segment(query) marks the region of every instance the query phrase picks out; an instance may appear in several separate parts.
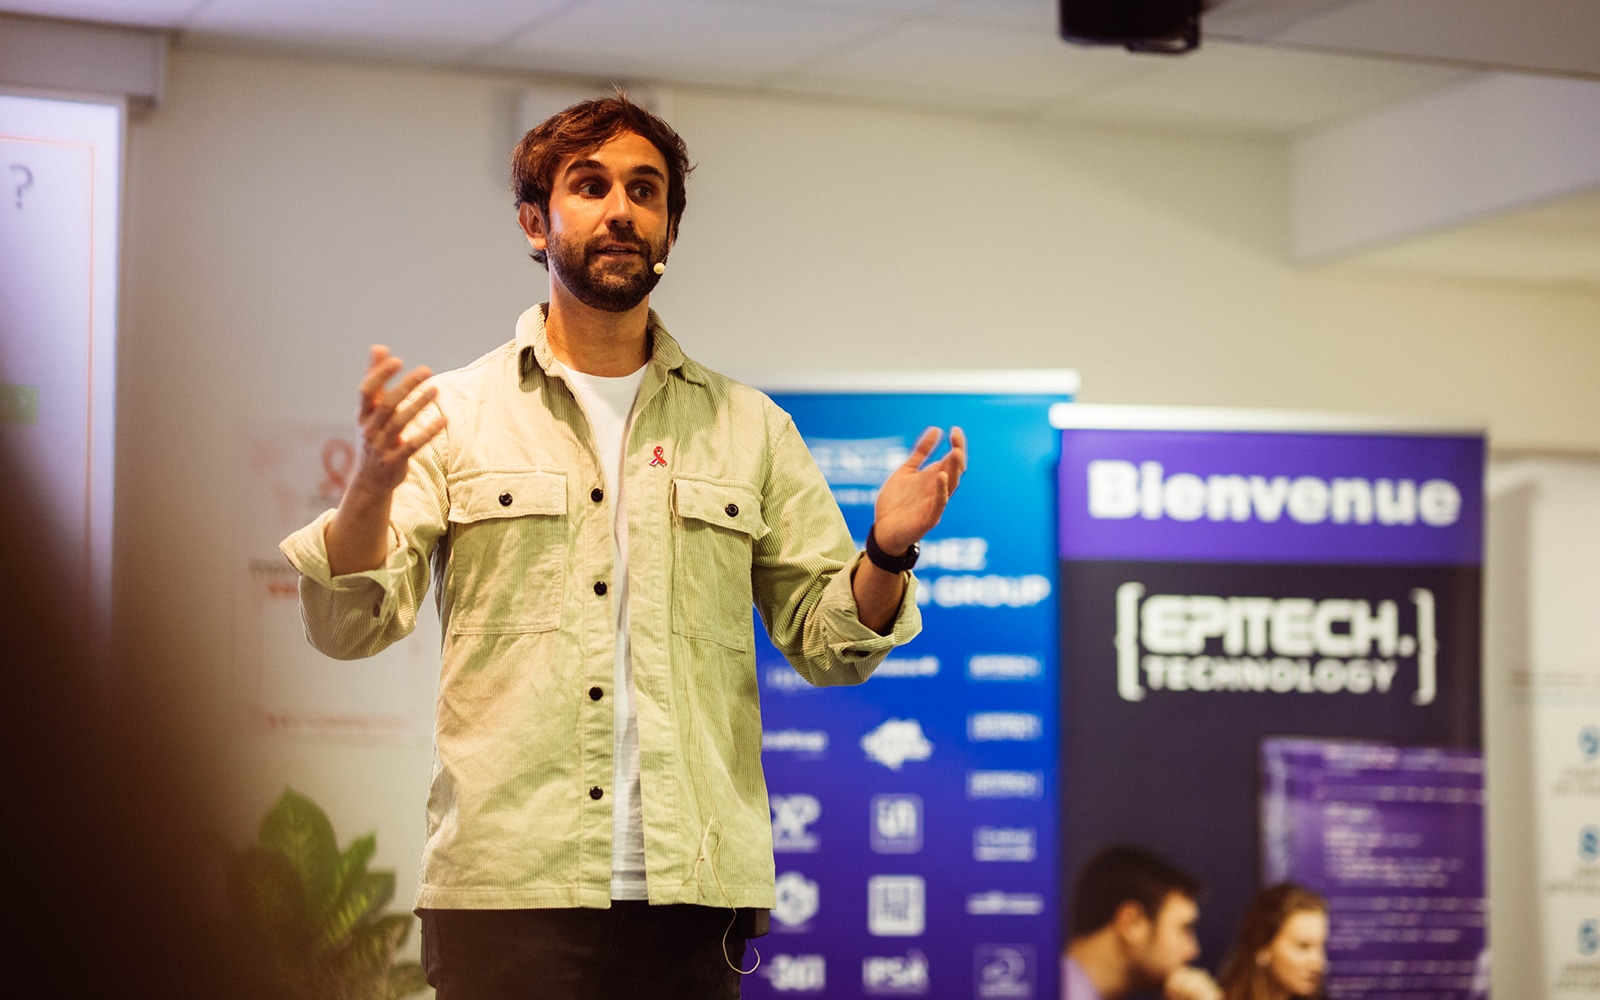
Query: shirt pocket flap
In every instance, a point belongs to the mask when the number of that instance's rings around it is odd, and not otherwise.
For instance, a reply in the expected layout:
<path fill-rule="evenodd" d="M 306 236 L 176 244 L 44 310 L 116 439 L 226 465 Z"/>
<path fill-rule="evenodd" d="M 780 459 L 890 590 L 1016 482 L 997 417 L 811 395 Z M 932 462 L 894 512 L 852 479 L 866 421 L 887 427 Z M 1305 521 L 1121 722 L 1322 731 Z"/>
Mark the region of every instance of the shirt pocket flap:
<path fill-rule="evenodd" d="M 567 486 L 565 473 L 523 470 L 487 470 L 474 473 L 450 485 L 450 507 L 448 518 L 453 523 L 468 524 L 487 519 L 517 517 L 528 515 L 562 516 L 567 513 Z"/>
<path fill-rule="evenodd" d="M 678 478 L 674 482 L 674 510 L 680 518 L 696 520 L 711 525 L 744 533 L 754 541 L 762 538 L 770 531 L 762 516 L 760 500 L 756 493 L 747 487 L 735 484 Z"/>

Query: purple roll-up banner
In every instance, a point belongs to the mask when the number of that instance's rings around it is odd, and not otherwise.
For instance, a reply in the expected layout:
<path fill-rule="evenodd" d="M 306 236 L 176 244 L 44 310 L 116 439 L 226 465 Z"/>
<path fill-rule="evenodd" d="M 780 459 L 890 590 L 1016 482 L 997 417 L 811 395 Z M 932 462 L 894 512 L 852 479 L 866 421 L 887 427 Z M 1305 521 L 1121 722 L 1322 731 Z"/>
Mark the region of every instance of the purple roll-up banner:
<path fill-rule="evenodd" d="M 1071 927 L 1070 892 L 1086 861 L 1108 845 L 1133 844 L 1154 851 L 1201 879 L 1198 965 L 1219 973 L 1251 898 L 1270 882 L 1290 877 L 1334 895 L 1329 996 L 1344 1000 L 1470 1000 L 1485 969 L 1480 662 L 1485 440 L 1478 430 L 1384 423 L 1371 418 L 1069 404 L 1051 413 L 1061 433 L 1057 519 L 1061 749 L 1060 766 L 1063 923 Z M 1399 768 L 1472 764 L 1472 771 L 1406 772 L 1406 781 L 1372 772 L 1313 771 L 1278 803 L 1298 820 L 1290 832 L 1262 830 L 1263 748 L 1348 746 L 1386 747 Z M 1384 872 L 1437 863 L 1450 868 L 1448 913 L 1470 923 L 1433 926 L 1445 911 L 1397 909 L 1374 922 L 1344 878 L 1361 866 L 1329 867 L 1337 852 L 1371 837 L 1395 839 L 1369 855 Z M 1314 813 L 1292 804 L 1368 787 L 1435 798 L 1368 804 L 1368 812 Z M 1411 921 L 1422 913 L 1421 939 L 1384 922 Z"/>

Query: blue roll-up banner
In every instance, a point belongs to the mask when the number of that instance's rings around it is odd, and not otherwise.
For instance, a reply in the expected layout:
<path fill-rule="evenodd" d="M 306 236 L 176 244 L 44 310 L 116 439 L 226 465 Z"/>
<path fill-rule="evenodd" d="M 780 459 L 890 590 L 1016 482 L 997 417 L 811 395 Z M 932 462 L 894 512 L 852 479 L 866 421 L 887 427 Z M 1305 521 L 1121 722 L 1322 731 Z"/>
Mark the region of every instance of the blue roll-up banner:
<path fill-rule="evenodd" d="M 969 437 L 971 464 L 938 529 L 924 541 L 917 573 L 924 632 L 892 655 L 863 686 L 819 689 L 808 686 L 764 639 L 757 652 L 764 730 L 764 762 L 772 809 L 777 890 L 770 935 L 755 942 L 763 964 L 743 982 L 746 997 L 807 993 L 835 997 L 978 997 L 987 1000 L 1029 1000 L 1056 996 L 1058 845 L 1054 505 L 1057 435 L 1048 422 L 1050 408 L 1070 399 L 1078 381 L 1071 371 L 860 382 L 768 389 L 777 403 L 790 412 L 828 481 L 859 545 L 871 524 L 877 488 L 928 426 L 961 426 Z"/>
<path fill-rule="evenodd" d="M 1331 900 L 1329 998 L 1459 1000 L 1486 995 L 1487 968 L 1480 707 L 1480 599 L 1484 520 L 1484 437 L 1475 431 L 1363 426 L 1335 419 L 1073 405 L 1060 407 L 1059 553 L 1062 887 L 1068 891 L 1085 860 L 1113 842 L 1153 848 L 1202 879 L 1200 964 L 1219 966 L 1252 894 L 1263 885 L 1290 878 L 1320 891 Z"/>

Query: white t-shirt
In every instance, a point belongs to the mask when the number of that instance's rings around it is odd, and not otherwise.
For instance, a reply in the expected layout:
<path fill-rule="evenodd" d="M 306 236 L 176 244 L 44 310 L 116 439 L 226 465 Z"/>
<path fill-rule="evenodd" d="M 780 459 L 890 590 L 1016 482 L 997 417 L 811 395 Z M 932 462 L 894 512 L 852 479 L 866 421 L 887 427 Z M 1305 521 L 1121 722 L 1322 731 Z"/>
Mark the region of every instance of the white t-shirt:
<path fill-rule="evenodd" d="M 621 466 L 629 418 L 646 366 L 623 377 L 604 377 L 581 373 L 563 365 L 565 375 L 589 421 L 593 433 L 612 513 L 614 568 L 611 590 L 616 628 L 616 654 L 612 690 L 614 717 L 613 833 L 611 898 L 622 900 L 642 900 L 647 898 L 640 784 L 640 764 L 637 717 L 632 697 L 632 667 L 629 641 L 626 498 L 622 488 Z"/>

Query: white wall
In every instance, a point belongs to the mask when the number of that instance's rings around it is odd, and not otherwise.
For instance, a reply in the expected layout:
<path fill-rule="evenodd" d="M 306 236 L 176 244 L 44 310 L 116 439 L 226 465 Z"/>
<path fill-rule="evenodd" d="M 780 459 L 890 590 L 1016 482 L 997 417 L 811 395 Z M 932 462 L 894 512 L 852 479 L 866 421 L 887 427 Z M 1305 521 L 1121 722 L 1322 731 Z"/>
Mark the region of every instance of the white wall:
<path fill-rule="evenodd" d="M 1456 284 L 1338 269 L 1300 272 L 1287 263 L 1286 149 L 1278 143 L 1036 126 L 705 92 L 673 91 L 670 112 L 698 162 L 680 242 L 655 305 L 693 355 L 740 376 L 869 368 L 1077 367 L 1087 401 L 1341 409 L 1487 420 L 1500 445 L 1600 448 L 1600 297 L 1575 292 Z M 156 655 L 211 722 L 195 739 L 232 811 L 228 836 L 238 841 L 287 782 L 327 804 L 342 838 L 378 828 L 381 864 L 400 869 L 402 903 L 413 890 L 430 756 L 426 746 L 338 744 L 239 732 L 229 719 L 234 517 L 228 506 L 237 432 L 272 420 L 347 420 L 367 342 L 385 341 L 410 361 L 454 367 L 509 338 L 517 312 L 542 296 L 543 273 L 523 255 L 504 177 L 519 79 L 179 48 L 173 52 L 166 102 L 131 128 L 119 409 L 118 590 L 120 630 L 133 651 Z"/>

